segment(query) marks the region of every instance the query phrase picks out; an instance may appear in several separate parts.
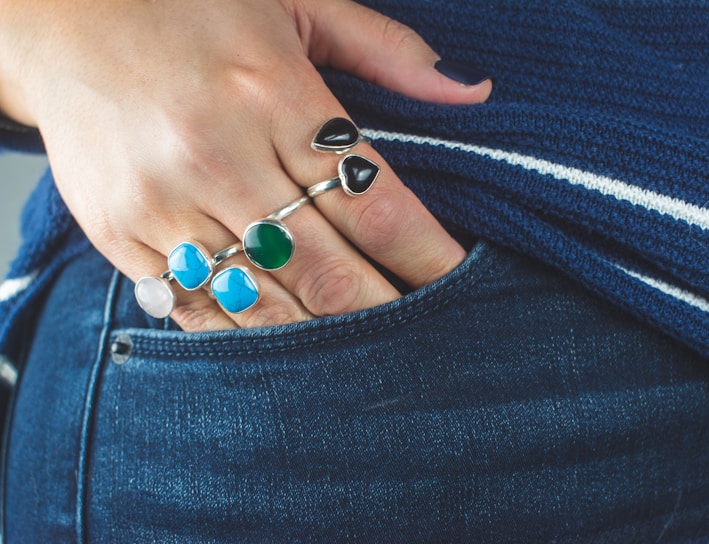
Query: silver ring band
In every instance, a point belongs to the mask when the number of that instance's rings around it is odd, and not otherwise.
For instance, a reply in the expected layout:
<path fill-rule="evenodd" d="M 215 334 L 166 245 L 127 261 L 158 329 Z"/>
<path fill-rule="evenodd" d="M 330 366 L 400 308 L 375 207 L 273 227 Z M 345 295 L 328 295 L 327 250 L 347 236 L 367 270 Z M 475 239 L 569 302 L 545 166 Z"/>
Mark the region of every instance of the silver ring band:
<path fill-rule="evenodd" d="M 267 216 L 267 219 L 271 219 L 279 221 L 290 215 L 302 207 L 310 203 L 312 199 L 307 195 L 301 197 L 297 200 L 289 204 Z"/>
<path fill-rule="evenodd" d="M 312 199 L 334 188 L 341 187 L 342 183 L 340 177 L 336 177 L 315 184 L 307 189 L 307 195 Z"/>
<path fill-rule="evenodd" d="M 216 253 L 213 257 L 213 262 L 215 266 L 219 264 L 223 261 L 243 251 L 243 247 L 241 243 L 237 243 L 226 248 Z"/>

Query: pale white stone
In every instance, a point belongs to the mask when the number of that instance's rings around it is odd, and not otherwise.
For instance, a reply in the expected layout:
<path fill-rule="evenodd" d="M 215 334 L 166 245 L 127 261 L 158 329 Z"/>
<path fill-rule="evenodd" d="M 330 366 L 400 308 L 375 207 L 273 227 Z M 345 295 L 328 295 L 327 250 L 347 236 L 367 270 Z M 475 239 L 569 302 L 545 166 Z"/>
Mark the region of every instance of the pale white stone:
<path fill-rule="evenodd" d="M 175 296 L 167 280 L 155 277 L 143 277 L 135 284 L 135 298 L 142 309 L 151 316 L 157 318 L 165 318 L 172 312 L 175 302 Z"/>

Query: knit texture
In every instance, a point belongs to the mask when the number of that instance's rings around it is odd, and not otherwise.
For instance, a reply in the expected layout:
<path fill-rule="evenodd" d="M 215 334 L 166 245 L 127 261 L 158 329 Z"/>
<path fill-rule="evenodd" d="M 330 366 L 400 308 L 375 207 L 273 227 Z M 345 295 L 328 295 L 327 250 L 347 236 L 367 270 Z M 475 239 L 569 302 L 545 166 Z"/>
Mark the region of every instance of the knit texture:
<path fill-rule="evenodd" d="M 665 333 L 709 357 L 709 3 L 694 1 L 624 1 L 599 0 L 584 2 L 441 0 L 377 0 L 364 3 L 416 29 L 445 58 L 475 64 L 495 75 L 495 89 L 487 104 L 471 106 L 440 106 L 415 101 L 339 73 L 324 71 L 325 80 L 392 167 L 440 220 L 535 257 L 551 265 Z M 21 316 L 61 264 L 84 245 L 49 176 L 43 179 L 25 211 L 24 245 L 10 272 L 13 289 L 0 290 L 0 352 L 9 357 L 17 355 L 12 336 Z"/>

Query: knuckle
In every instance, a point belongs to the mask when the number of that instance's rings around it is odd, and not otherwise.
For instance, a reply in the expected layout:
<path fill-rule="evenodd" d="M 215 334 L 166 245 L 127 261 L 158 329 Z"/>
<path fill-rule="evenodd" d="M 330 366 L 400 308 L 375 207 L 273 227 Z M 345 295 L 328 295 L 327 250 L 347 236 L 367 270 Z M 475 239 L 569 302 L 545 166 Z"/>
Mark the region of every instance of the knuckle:
<path fill-rule="evenodd" d="M 367 252 L 382 253 L 393 246 L 410 219 L 404 206 L 394 198 L 385 198 L 381 197 L 367 200 L 352 216 L 354 223 L 354 229 L 357 233 L 359 242 Z"/>
<path fill-rule="evenodd" d="M 218 323 L 216 319 L 217 313 L 211 304 L 199 303 L 190 303 L 192 304 L 179 305 L 175 307 L 171 316 L 186 332 L 200 332 L 204 331 L 215 330 L 219 328 Z"/>
<path fill-rule="evenodd" d="M 358 268 L 352 263 L 340 258 L 332 258 L 321 262 L 315 275 L 301 278 L 301 285 L 296 287 L 298 291 L 303 293 L 301 299 L 307 308 L 316 315 L 330 315 L 342 313 L 359 309 L 359 302 L 362 298 L 364 282 L 360 281 L 361 274 L 357 274 Z"/>
<path fill-rule="evenodd" d="M 258 309 L 245 315 L 242 319 L 242 326 L 245 328 L 253 328 L 277 325 L 282 325 L 304 320 L 304 316 L 293 305 L 286 302 L 275 302 L 277 303 L 259 304 Z"/>
<path fill-rule="evenodd" d="M 414 46 L 420 41 L 419 35 L 412 29 L 406 25 L 394 19 L 388 18 L 383 27 L 383 37 L 389 47 L 395 51 L 401 51 Z"/>

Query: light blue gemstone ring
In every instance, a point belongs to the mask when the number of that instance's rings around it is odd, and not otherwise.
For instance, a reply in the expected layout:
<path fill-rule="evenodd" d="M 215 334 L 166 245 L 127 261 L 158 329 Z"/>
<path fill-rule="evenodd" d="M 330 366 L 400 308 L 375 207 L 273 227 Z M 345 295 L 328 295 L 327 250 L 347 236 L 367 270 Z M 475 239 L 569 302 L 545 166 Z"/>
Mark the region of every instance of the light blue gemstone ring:
<path fill-rule="evenodd" d="M 191 241 L 179 244 L 168 256 L 168 270 L 159 276 L 148 276 L 142 278 L 136 283 L 134 293 L 139 306 L 151 316 L 159 319 L 168 317 L 174 308 L 176 299 L 170 283 L 174 281 L 187 290 L 196 290 L 205 285 L 213 275 L 215 269 L 220 263 L 244 250 L 241 244 L 235 244 L 218 252 L 213 256 L 199 243 Z M 255 287 L 258 292 L 258 286 L 253 277 L 251 282 Z M 233 302 L 228 306 L 236 307 Z M 244 299 L 248 298 L 245 294 Z"/>
<path fill-rule="evenodd" d="M 213 258 L 199 242 L 190 241 L 181 243 L 170 252 L 167 260 L 169 270 L 176 281 L 185 289 L 190 291 L 198 289 L 205 285 L 211 277 L 215 268 L 220 262 L 242 250 L 241 245 L 237 244 L 218 252 Z"/>
<path fill-rule="evenodd" d="M 260 289 L 257 280 L 248 268 L 241 266 L 231 266 L 215 274 L 211 282 L 211 290 L 214 297 L 221 307 L 226 311 L 230 313 L 240 313 L 247 310 L 253 306 L 259 301 L 260 295 Z"/>

